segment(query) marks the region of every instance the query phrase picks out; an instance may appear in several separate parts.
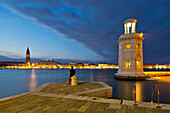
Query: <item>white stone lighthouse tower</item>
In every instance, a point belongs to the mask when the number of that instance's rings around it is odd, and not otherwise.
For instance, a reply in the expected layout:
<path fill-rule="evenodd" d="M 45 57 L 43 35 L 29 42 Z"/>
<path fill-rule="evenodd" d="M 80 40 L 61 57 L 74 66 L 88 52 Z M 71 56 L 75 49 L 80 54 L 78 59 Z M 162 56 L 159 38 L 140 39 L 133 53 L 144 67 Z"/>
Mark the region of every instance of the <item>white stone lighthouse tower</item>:
<path fill-rule="evenodd" d="M 144 38 L 143 36 L 142 38 L 143 33 L 136 33 L 136 24 L 137 20 L 135 19 L 129 19 L 125 21 L 124 22 L 124 34 L 123 34 L 120 36 L 118 41 L 119 45 L 119 59 L 118 63 L 119 67 L 118 71 L 115 75 L 116 78 L 125 79 L 144 79 L 146 76 L 143 71 L 143 47 L 142 42 Z"/>

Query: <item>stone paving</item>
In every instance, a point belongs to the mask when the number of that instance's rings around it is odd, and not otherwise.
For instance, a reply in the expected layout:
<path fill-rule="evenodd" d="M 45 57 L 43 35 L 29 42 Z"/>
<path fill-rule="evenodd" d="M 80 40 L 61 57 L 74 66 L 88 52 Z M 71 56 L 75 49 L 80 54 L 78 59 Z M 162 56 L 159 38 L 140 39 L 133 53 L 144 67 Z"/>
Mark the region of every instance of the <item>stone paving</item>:
<path fill-rule="evenodd" d="M 170 105 L 161 104 L 159 105 L 163 107 L 161 108 L 156 108 L 155 105 L 157 104 L 153 104 L 142 102 L 138 102 L 138 106 L 133 106 L 134 102 L 132 101 L 125 100 L 124 99 L 123 104 L 120 104 L 121 100 L 115 99 L 110 99 L 95 97 L 80 96 L 63 93 L 63 94 L 54 93 L 49 90 L 42 90 L 46 88 L 52 90 L 52 88 L 48 88 L 44 86 L 50 86 L 48 85 L 43 85 L 39 90 L 35 90 L 35 91 L 23 94 L 16 96 L 0 99 L 0 113 L 170 113 Z"/>
<path fill-rule="evenodd" d="M 134 107 L 134 106 L 121 105 L 112 103 L 94 102 L 96 101 L 81 100 L 75 99 L 61 98 L 55 97 L 41 96 L 30 94 L 23 96 L 0 102 L 0 113 L 44 113 L 42 112 L 51 113 L 170 113 L 170 111 L 156 108 Z"/>
<path fill-rule="evenodd" d="M 100 88 L 104 88 L 103 87 L 100 83 L 94 82 L 89 82 L 87 83 L 83 82 L 79 82 L 79 85 L 75 86 L 67 85 L 66 82 L 61 82 L 57 83 L 51 83 L 46 87 L 42 90 L 41 91 L 41 92 L 48 93 L 63 94 L 70 94 L 79 92 L 92 90 Z"/>

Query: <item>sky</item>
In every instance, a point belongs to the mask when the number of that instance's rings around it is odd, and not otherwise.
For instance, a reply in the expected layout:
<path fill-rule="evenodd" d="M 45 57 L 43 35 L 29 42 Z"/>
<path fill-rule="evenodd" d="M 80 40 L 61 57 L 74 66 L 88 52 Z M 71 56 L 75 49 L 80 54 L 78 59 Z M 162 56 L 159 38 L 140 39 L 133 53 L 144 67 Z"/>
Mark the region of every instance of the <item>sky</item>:
<path fill-rule="evenodd" d="M 48 59 L 61 59 L 86 62 L 100 62 L 115 63 L 118 59 L 118 40 L 120 35 L 124 33 L 123 22 L 127 19 L 132 18 L 137 19 L 137 33 L 143 32 L 145 38 L 143 42 L 144 48 L 143 46 L 144 62 L 151 64 L 166 64 L 170 63 L 170 43 L 169 39 L 170 37 L 169 33 L 170 19 L 170 0 L 98 0 L 1 0 L 0 3 L 0 60 L 5 60 L 6 56 L 13 59 L 25 58 L 26 48 L 29 46 L 31 54 L 31 58 Z"/>

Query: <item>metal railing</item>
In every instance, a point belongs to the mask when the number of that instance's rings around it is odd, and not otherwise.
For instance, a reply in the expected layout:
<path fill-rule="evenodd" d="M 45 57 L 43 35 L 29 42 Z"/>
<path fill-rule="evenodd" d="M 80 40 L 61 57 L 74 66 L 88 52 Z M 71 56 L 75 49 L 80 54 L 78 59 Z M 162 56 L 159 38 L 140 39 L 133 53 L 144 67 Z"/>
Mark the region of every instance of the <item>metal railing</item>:
<path fill-rule="evenodd" d="M 133 88 L 133 99 L 135 102 L 136 103 L 132 105 L 137 106 L 136 99 L 136 85 L 134 85 Z"/>
<path fill-rule="evenodd" d="M 152 92 L 151 103 L 153 103 L 153 97 L 155 86 L 156 88 L 158 93 L 158 106 L 155 107 L 157 108 L 162 108 L 159 106 L 159 102 L 160 98 L 159 97 L 160 97 L 160 93 L 158 88 L 156 84 L 153 86 Z"/>

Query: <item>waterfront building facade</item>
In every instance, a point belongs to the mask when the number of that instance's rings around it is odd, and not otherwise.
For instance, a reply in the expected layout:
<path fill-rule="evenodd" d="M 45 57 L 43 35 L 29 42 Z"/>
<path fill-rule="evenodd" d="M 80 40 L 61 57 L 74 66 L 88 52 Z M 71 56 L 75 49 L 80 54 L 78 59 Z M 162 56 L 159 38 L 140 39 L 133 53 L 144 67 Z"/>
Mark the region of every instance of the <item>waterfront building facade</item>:
<path fill-rule="evenodd" d="M 115 77 L 120 78 L 127 79 L 125 78 L 132 79 L 142 79 L 146 77 L 146 76 L 143 71 L 143 45 L 142 41 L 144 40 L 143 33 L 136 33 L 136 24 L 137 20 L 135 19 L 129 19 L 125 21 L 124 22 L 124 34 L 123 34 L 120 36 L 118 41 L 119 45 L 119 59 L 118 63 L 119 67 L 118 71 L 115 75 Z"/>
<path fill-rule="evenodd" d="M 102 68 L 108 68 L 108 64 L 106 63 L 100 63 L 98 64 L 98 68 L 104 69 Z"/>
<path fill-rule="evenodd" d="M 90 67 L 89 68 L 89 63 L 84 63 L 83 66 L 85 69 L 89 69 Z"/>
<path fill-rule="evenodd" d="M 26 63 L 22 62 L 11 62 L 7 61 L 9 62 L 4 62 L 0 61 L 0 67 L 9 69 L 12 68 L 13 69 L 14 68 L 18 68 L 18 65 L 24 65 Z"/>
<path fill-rule="evenodd" d="M 60 64 L 59 62 L 51 61 L 40 61 L 36 62 L 35 66 L 38 68 L 59 68 Z"/>
<path fill-rule="evenodd" d="M 60 64 L 59 68 L 62 69 L 70 69 L 72 67 L 70 65 L 66 64 Z"/>
<path fill-rule="evenodd" d="M 159 69 L 165 69 L 169 68 L 170 70 L 170 64 L 163 65 L 165 64 L 160 65 L 156 64 L 156 65 L 151 64 L 147 64 L 143 66 L 143 59 L 142 40 L 144 39 L 141 34 L 137 33 L 132 34 L 131 32 L 125 31 L 125 35 L 121 36 L 122 39 L 119 39 L 119 66 L 116 64 L 98 63 L 100 64 L 94 65 L 96 64 L 82 63 L 77 63 L 73 62 L 66 64 L 60 64 L 59 62 L 55 62 L 52 58 L 51 62 L 50 60 L 46 61 L 38 61 L 35 63 L 30 64 L 30 52 L 29 48 L 27 48 L 26 53 L 26 63 L 22 62 L 10 62 L 0 61 L 0 70 L 1 68 L 14 69 L 55 69 L 61 68 L 59 69 L 70 69 L 71 67 L 72 66 L 77 69 L 118 69 L 119 67 L 118 73 L 115 75 L 120 76 L 137 76 L 135 75 L 139 76 L 143 75 L 143 68 L 147 68 L 152 69 L 152 68 Z M 134 31 L 134 29 L 132 30 L 131 28 L 131 31 Z M 135 19 L 131 19 L 129 20 L 133 20 Z M 129 28 L 124 28 L 127 29 Z M 130 45 L 126 45 L 127 44 L 128 44 Z M 139 46 L 134 46 L 137 45 Z M 124 48 L 123 46 L 124 44 Z"/>

